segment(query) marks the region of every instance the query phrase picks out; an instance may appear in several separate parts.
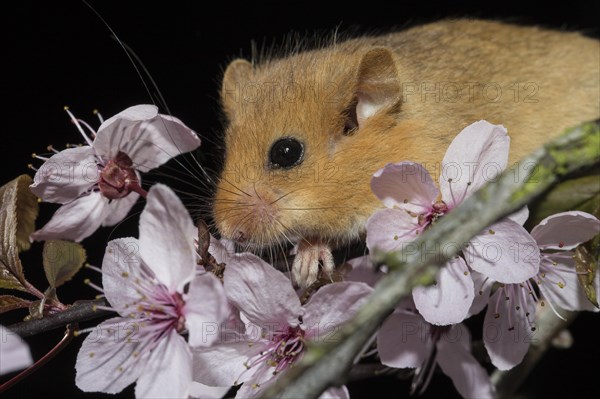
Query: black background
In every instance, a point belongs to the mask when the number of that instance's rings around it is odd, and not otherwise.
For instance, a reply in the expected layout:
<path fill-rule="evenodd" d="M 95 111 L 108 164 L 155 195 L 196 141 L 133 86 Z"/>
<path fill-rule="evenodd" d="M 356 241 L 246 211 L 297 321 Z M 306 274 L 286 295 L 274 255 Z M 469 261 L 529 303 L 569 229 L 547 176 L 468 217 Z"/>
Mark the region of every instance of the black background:
<path fill-rule="evenodd" d="M 250 40 L 269 45 L 280 42 L 290 32 L 308 33 L 355 29 L 359 32 L 382 31 L 450 16 L 470 16 L 544 25 L 557 28 L 581 30 L 598 38 L 597 17 L 600 13 L 599 2 L 565 2 L 559 7 L 543 2 L 538 4 L 522 2 L 456 2 L 442 5 L 430 2 L 399 1 L 385 2 L 370 0 L 355 4 L 289 1 L 255 3 L 213 2 L 210 9 L 201 1 L 158 2 L 138 1 L 90 1 L 94 7 L 116 34 L 136 52 L 153 76 L 172 113 L 205 138 L 200 156 L 210 166 L 219 155 L 218 147 L 209 143 L 217 141 L 220 128 L 217 96 L 220 76 L 228 61 L 238 56 L 250 56 Z M 22 1 L 2 8 L 3 15 L 1 93 L 3 100 L 0 139 L 2 184 L 22 173 L 31 173 L 27 168 L 32 151 L 43 153 L 48 143 L 62 149 L 66 142 L 80 142 L 79 136 L 62 109 L 66 104 L 80 117 L 98 126 L 91 111 L 98 108 L 106 118 L 132 105 L 151 101 L 137 73 L 121 48 L 111 37 L 107 27 L 81 0 L 54 2 Z M 532 398 L 562 397 L 600 390 L 595 379 L 600 351 L 597 339 L 600 324 L 597 315 L 582 314 L 572 327 L 575 343 L 569 351 L 550 350 L 539 367 L 531 374 L 521 392 Z M 74 363 L 82 338 L 78 338 L 70 347 L 44 368 L 6 393 L 4 397 L 97 397 L 79 391 L 74 384 Z M 373 381 L 351 384 L 351 397 L 408 397 L 408 383 L 381 378 Z M 135 222 L 114 229 L 103 229 L 91 239 L 84 241 L 92 264 L 100 265 L 105 242 L 111 237 L 135 234 Z M 58 292 L 63 302 L 92 298 L 96 293 L 82 283 L 87 276 L 99 282 L 99 276 L 86 269 Z M 41 246 L 37 244 L 23 258 L 28 278 L 41 289 L 45 288 L 40 259 Z M 425 397 L 458 396 L 446 376 L 436 375 Z M 35 357 L 39 358 L 61 337 L 61 331 L 30 339 Z M 43 204 L 40 225 L 48 219 L 54 207 Z M 15 312 L 0 319 L 4 325 L 24 316 Z M 133 397 L 131 387 L 118 397 Z"/>

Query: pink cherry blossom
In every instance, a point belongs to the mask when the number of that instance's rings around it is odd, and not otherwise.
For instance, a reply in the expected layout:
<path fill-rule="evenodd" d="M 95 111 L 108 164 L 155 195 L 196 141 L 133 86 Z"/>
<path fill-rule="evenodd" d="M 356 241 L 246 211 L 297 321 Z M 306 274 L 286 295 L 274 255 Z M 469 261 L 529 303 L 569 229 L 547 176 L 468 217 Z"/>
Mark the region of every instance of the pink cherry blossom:
<path fill-rule="evenodd" d="M 10 373 L 30 366 L 33 362 L 31 354 L 28 345 L 20 337 L 0 324 L 0 375 Z"/>
<path fill-rule="evenodd" d="M 484 324 L 484 343 L 493 364 L 501 370 L 507 370 L 520 363 L 527 352 L 530 344 L 535 337 L 536 328 L 534 322 L 537 303 L 542 306 L 550 306 L 557 316 L 562 318 L 556 306 L 565 309 L 575 311 L 588 310 L 599 311 L 586 297 L 577 277 L 573 257 L 573 249 L 578 245 L 589 240 L 600 232 L 600 221 L 592 215 L 577 211 L 569 211 L 549 216 L 532 229 L 531 233 L 541 251 L 539 272 L 533 277 L 518 284 L 503 284 L 489 299 Z M 594 283 L 595 290 L 600 298 L 600 274 L 596 273 Z"/>
<path fill-rule="evenodd" d="M 146 195 L 141 186 L 139 172 L 146 172 L 163 164 L 176 155 L 193 150 L 201 144 L 196 134 L 175 117 L 159 114 L 155 105 L 138 105 L 129 108 L 103 122 L 96 133 L 85 123 L 78 120 L 67 110 L 72 120 L 83 136 L 87 145 L 67 149 L 47 158 L 35 175 L 31 190 L 44 201 L 62 204 L 49 222 L 41 229 L 31 235 L 32 240 L 44 240 L 58 238 L 80 241 L 92 234 L 98 227 L 115 225 L 125 217 L 140 195 Z M 91 131 L 93 140 L 84 132 L 84 127 Z"/>
<path fill-rule="evenodd" d="M 469 126 L 459 133 L 450 145 L 443 160 L 439 191 L 425 167 L 412 162 L 389 164 L 375 173 L 371 182 L 372 190 L 388 209 L 377 211 L 367 222 L 367 245 L 370 250 L 391 251 L 410 248 L 411 242 L 426 228 L 452 210 L 489 180 L 493 180 L 507 166 L 509 139 L 504 128 L 484 121 L 479 121 Z M 419 311 L 428 322 L 438 325 L 457 324 L 467 316 L 474 298 L 473 283 L 468 266 L 499 282 L 509 283 L 522 281 L 536 274 L 539 268 L 539 259 L 520 256 L 518 249 L 527 248 L 537 252 L 535 242 L 522 226 L 524 211 L 493 224 L 469 241 L 465 246 L 457 244 L 463 252 L 464 258 L 456 257 L 442 267 L 437 277 L 437 285 L 430 287 L 419 287 L 413 290 L 413 298 Z M 444 254 L 445 247 L 436 252 Z"/>
<path fill-rule="evenodd" d="M 458 392 L 465 398 L 494 398 L 494 390 L 486 371 L 471 354 L 471 341 L 468 329 L 462 324 L 443 326 L 435 326 L 428 323 L 414 310 L 407 300 L 397 308 L 393 314 L 389 316 L 383 324 L 378 334 L 377 345 L 381 362 L 385 365 L 398 368 L 416 368 L 412 386 L 412 393 L 422 394 L 427 387 L 437 364 L 452 381 Z"/>
<path fill-rule="evenodd" d="M 78 353 L 76 384 L 82 390 L 116 393 L 137 380 L 136 396 L 141 398 L 152 397 L 187 397 L 192 384 L 192 353 L 189 346 L 208 346 L 214 341 L 214 337 L 205 333 L 213 326 L 219 325 L 227 316 L 227 302 L 221 282 L 211 273 L 197 273 L 196 254 L 194 247 L 194 238 L 197 233 L 189 215 L 181 202 L 171 190 L 159 183 L 150 189 L 146 206 L 140 217 L 140 240 L 132 238 L 117 239 L 109 242 L 102 265 L 103 291 L 112 308 L 120 316 L 107 320 L 91 330 Z M 189 344 L 181 334 L 188 334 Z"/>
<path fill-rule="evenodd" d="M 494 389 L 485 370 L 470 353 L 470 336 L 466 327 L 461 324 L 437 326 L 428 323 L 416 309 L 412 298 L 407 298 L 401 302 L 383 324 L 377 335 L 377 346 L 381 362 L 385 365 L 398 368 L 417 368 L 411 392 L 422 394 L 427 387 L 437 364 L 441 367 L 443 372 L 450 377 L 459 393 L 467 398 L 473 397 L 480 398 L 493 397 Z M 345 275 L 347 281 L 359 281 L 374 286 L 385 273 L 374 269 L 370 256 L 363 256 L 346 261 L 350 269 Z"/>
<path fill-rule="evenodd" d="M 326 285 L 313 294 L 306 304 L 302 305 L 289 278 L 252 254 L 239 254 L 235 261 L 227 264 L 224 277 L 225 290 L 230 302 L 240 310 L 242 320 L 247 324 L 239 333 L 221 332 L 221 341 L 210 347 L 194 349 L 194 377 L 196 381 L 211 386 L 229 386 L 243 383 L 236 397 L 246 398 L 259 396 L 263 390 L 303 356 L 307 341 L 337 340 L 335 333 L 340 325 L 351 319 L 372 289 L 365 284 L 353 282 L 334 283 Z M 347 397 L 347 389 L 331 389 L 324 393 L 325 397 Z"/>

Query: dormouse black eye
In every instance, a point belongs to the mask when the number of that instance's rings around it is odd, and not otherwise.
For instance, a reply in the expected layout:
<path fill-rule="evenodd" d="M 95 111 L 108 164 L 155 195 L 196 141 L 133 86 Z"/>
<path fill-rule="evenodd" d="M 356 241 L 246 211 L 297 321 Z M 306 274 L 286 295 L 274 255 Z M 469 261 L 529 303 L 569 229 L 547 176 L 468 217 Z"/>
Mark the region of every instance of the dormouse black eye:
<path fill-rule="evenodd" d="M 286 137 L 275 141 L 271 147 L 269 154 L 269 163 L 271 168 L 283 168 L 285 169 L 293 167 L 301 163 L 303 159 L 304 151 L 304 147 L 302 143 L 295 138 L 291 137 Z"/>

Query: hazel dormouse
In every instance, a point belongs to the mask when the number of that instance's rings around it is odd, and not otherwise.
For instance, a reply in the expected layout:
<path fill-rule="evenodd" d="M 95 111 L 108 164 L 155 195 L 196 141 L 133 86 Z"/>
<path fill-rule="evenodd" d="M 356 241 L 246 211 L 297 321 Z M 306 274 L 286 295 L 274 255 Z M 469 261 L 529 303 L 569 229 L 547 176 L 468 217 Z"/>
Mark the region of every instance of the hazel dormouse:
<path fill-rule="evenodd" d="M 459 19 L 436 22 L 385 35 L 360 37 L 343 41 L 333 40 L 315 49 L 302 51 L 296 49 L 281 57 L 260 57 L 251 61 L 240 59 L 232 61 L 225 70 L 221 91 L 221 101 L 226 121 L 224 166 L 216 186 L 213 209 L 214 222 L 221 235 L 248 247 L 263 248 L 295 243 L 297 252 L 291 268 L 293 277 L 298 286 L 305 287 L 316 281 L 320 268 L 328 275 L 335 268 L 330 249 L 364 237 L 365 222 L 372 213 L 383 206 L 370 189 L 371 175 L 388 163 L 408 160 L 420 163 L 434 176 L 439 175 L 439 165 L 449 144 L 457 133 L 473 122 L 483 119 L 507 128 L 511 141 L 509 166 L 568 127 L 600 116 L 600 91 L 599 42 L 575 32 L 557 31 L 490 21 Z"/>

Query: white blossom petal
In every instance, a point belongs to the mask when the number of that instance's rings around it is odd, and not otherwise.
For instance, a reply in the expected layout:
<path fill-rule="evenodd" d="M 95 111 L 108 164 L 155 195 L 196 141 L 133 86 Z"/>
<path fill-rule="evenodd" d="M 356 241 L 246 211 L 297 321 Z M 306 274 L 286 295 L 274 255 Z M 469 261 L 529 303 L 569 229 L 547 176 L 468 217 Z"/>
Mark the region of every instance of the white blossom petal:
<path fill-rule="evenodd" d="M 175 330 L 171 330 L 168 336 L 161 338 L 159 343 L 153 350 L 137 382 L 135 389 L 136 397 L 145 399 L 156 398 L 171 398 L 175 399 L 188 397 L 190 388 L 192 381 L 192 354 L 184 338 L 178 334 Z"/>
<path fill-rule="evenodd" d="M 138 130 L 138 127 L 142 122 L 154 119 L 158 116 L 158 108 L 154 105 L 149 105 L 143 104 L 130 107 L 106 120 L 99 126 L 95 139 L 93 143 L 93 147 L 97 153 L 106 160 L 114 158 L 119 151 L 123 151 L 126 145 L 126 141 L 131 140 L 131 130 Z"/>
<path fill-rule="evenodd" d="M 477 361 L 470 352 L 470 335 L 466 327 L 462 325 L 454 325 L 450 331 L 443 335 L 437 345 L 438 351 L 437 362 L 440 366 L 442 370 L 452 381 L 455 387 L 461 396 L 465 398 L 473 398 L 482 399 L 495 397 L 495 391 L 490 379 L 486 371 Z"/>
<path fill-rule="evenodd" d="M 156 184 L 149 190 L 146 206 L 140 217 L 140 255 L 144 262 L 154 273 L 159 281 L 169 288 L 171 292 L 182 292 L 183 286 L 193 279 L 196 265 L 196 254 L 194 246 L 194 239 L 197 235 L 197 231 L 193 224 L 189 214 L 178 197 L 166 185 Z"/>
<path fill-rule="evenodd" d="M 40 166 L 34 177 L 34 182 L 30 187 L 31 191 L 37 196 L 43 200 L 49 202 L 65 204 L 77 198 L 84 193 L 92 189 L 99 179 L 99 172 L 94 150 L 88 146 L 68 148 L 52 156 Z"/>
<path fill-rule="evenodd" d="M 137 192 L 130 192 L 128 195 L 122 198 L 109 201 L 109 202 L 106 208 L 106 213 L 103 221 L 102 226 L 113 226 L 120 222 L 125 218 L 140 196 Z"/>
<path fill-rule="evenodd" d="M 109 118 L 104 121 L 99 128 L 98 132 L 106 130 L 109 126 L 116 122 L 120 120 L 124 120 L 132 122 L 144 121 L 145 120 L 150 120 L 154 118 L 158 115 L 158 110 L 157 106 L 150 104 L 142 104 L 138 105 L 132 106 Z"/>
<path fill-rule="evenodd" d="M 452 208 L 454 208 L 488 181 L 494 181 L 507 165 L 510 140 L 504 127 L 500 125 L 494 125 L 482 120 L 468 126 L 457 135 L 448 148 L 442 162 L 442 171 L 439 182 L 443 200 Z"/>
<path fill-rule="evenodd" d="M 522 226 L 523 225 L 524 225 L 527 220 L 529 216 L 529 210 L 527 206 L 525 206 L 519 210 L 518 211 L 507 216 L 509 219 L 517 223 Z"/>
<path fill-rule="evenodd" d="M 567 250 L 572 249 L 581 243 L 588 241 L 600 232 L 600 221 L 594 215 L 579 211 L 570 211 L 552 215 L 544 219 L 532 229 L 531 234 L 535 239 L 541 249 L 558 249 Z"/>
<path fill-rule="evenodd" d="M 171 116 L 159 114 L 157 108 L 152 105 L 138 105 L 127 109 L 104 122 L 98 130 L 97 137 L 93 144 L 94 149 L 106 159 L 113 159 L 120 150 L 128 155 L 133 162 L 135 169 L 146 172 L 159 166 L 178 155 L 196 149 L 201 143 L 196 133 L 183 124 L 179 119 Z"/>
<path fill-rule="evenodd" d="M 236 262 L 227 265 L 224 275 L 224 287 L 229 300 L 244 313 L 251 322 L 260 326 L 267 328 L 271 331 L 278 330 L 285 330 L 288 326 L 297 326 L 299 322 L 298 317 L 302 315 L 303 311 L 298 297 L 292 286 L 291 281 L 282 273 L 278 271 L 253 254 L 246 253 L 236 258 Z"/>
<path fill-rule="evenodd" d="M 102 280 L 104 293 L 108 301 L 112 307 L 122 313 L 121 316 L 127 317 L 130 311 L 127 307 L 140 299 L 142 295 L 136 289 L 136 285 L 132 283 L 137 280 L 145 280 L 149 277 L 142 274 L 146 267 L 142 262 L 139 253 L 139 241 L 135 238 L 130 237 L 112 240 L 108 244 L 103 258 L 102 269 Z"/>
<path fill-rule="evenodd" d="M 192 348 L 193 356 L 193 375 L 194 381 L 211 386 L 232 386 L 247 381 L 253 377 L 258 367 L 248 368 L 246 366 L 248 360 L 268 348 L 265 342 L 234 341 L 236 342 L 224 343 L 206 348 L 202 347 Z"/>
<path fill-rule="evenodd" d="M 228 314 L 228 303 L 222 283 L 211 273 L 206 273 L 196 277 L 191 283 L 187 294 L 185 298 L 186 303 L 183 311 L 186 321 L 186 326 L 189 332 L 189 343 L 191 347 L 200 346 L 209 346 L 219 339 L 219 329 L 222 322 Z"/>
<path fill-rule="evenodd" d="M 227 311 L 227 315 L 220 327 L 218 339 L 218 343 L 240 341 L 248 341 L 246 326 L 249 322 L 240 312 L 235 306 L 228 302 Z"/>
<path fill-rule="evenodd" d="M 536 242 L 522 226 L 509 219 L 503 219 L 483 231 L 472 239 L 463 251 L 467 264 L 473 269 L 496 281 L 503 283 L 520 283 L 536 275 L 539 269 L 540 253 Z"/>
<path fill-rule="evenodd" d="M 8 329 L 0 325 L 0 375 L 9 373 L 28 367 L 34 363 L 28 346 L 22 338 Z"/>
<path fill-rule="evenodd" d="M 480 273 L 475 271 L 471 271 L 471 277 L 473 281 L 474 289 L 474 299 L 470 309 L 467 317 L 478 314 L 487 306 L 493 285 L 494 281 L 486 276 Z"/>
<path fill-rule="evenodd" d="M 240 399 L 259 398 L 264 397 L 264 392 L 269 388 L 276 377 L 273 374 L 275 368 L 265 362 L 260 365 L 254 367 L 255 371 L 253 376 L 244 383 L 237 392 L 235 398 Z"/>
<path fill-rule="evenodd" d="M 206 385 L 196 382 L 192 382 L 190 389 L 190 397 L 196 399 L 219 399 L 224 398 L 227 393 L 231 388 L 230 386 L 220 387 L 210 386 Z"/>
<path fill-rule="evenodd" d="M 76 385 L 85 392 L 95 392 L 116 393 L 120 392 L 126 387 L 136 381 L 142 373 L 148 359 L 149 352 L 143 350 L 148 343 L 146 338 L 135 321 L 119 317 L 110 319 L 100 324 L 86 337 L 78 354 L 76 364 Z"/>
<path fill-rule="evenodd" d="M 71 202 L 61 206 L 54 214 L 48 223 L 42 228 L 31 234 L 30 239 L 36 241 L 43 241 L 51 239 L 64 239 L 79 242 L 91 235 L 99 228 L 102 223 L 106 208 L 108 204 L 108 199 L 104 198 L 99 192 L 91 192 L 90 194 L 81 196 Z"/>
<path fill-rule="evenodd" d="M 425 287 L 415 287 L 412 292 L 413 299 L 416 307 L 425 320 L 430 323 L 436 325 L 446 325 L 459 323 L 466 318 L 474 298 L 474 288 L 473 281 L 468 272 L 468 269 L 464 261 L 461 257 L 456 257 L 449 260 L 445 266 L 441 267 L 436 277 L 436 285 Z"/>
<path fill-rule="evenodd" d="M 210 238 L 210 243 L 208 251 L 215 259 L 219 263 L 229 263 L 229 258 L 235 257 L 235 249 L 233 241 L 224 239 L 217 239 L 211 235 Z"/>
<path fill-rule="evenodd" d="M 531 322 L 535 316 L 535 305 L 532 299 L 518 300 L 519 295 L 528 295 L 517 291 L 523 289 L 517 286 L 507 293 L 504 289 L 498 289 L 490 298 L 484 321 L 483 336 L 484 344 L 493 364 L 500 370 L 508 370 L 520 363 L 526 354 L 535 335 Z M 508 284 L 505 289 L 511 289 Z"/>
<path fill-rule="evenodd" d="M 377 339 L 377 346 L 381 362 L 385 365 L 398 368 L 415 368 L 420 367 L 430 353 L 432 347 L 431 338 L 431 327 L 420 315 L 407 313 L 407 312 L 396 311 L 389 316 L 380 328 Z"/>
<path fill-rule="evenodd" d="M 568 257 L 572 252 L 560 253 L 553 254 L 546 254 L 545 256 L 556 262 L 556 266 L 547 266 L 540 269 L 540 272 L 535 280 L 538 285 L 543 297 L 547 299 L 551 304 L 556 305 L 563 309 L 574 311 L 600 311 L 590 301 L 586 296 L 575 269 L 575 262 L 573 258 Z M 600 298 L 600 272 L 596 271 L 594 278 L 593 285 L 595 289 L 597 298 Z M 564 271 L 560 269 L 570 270 Z"/>
<path fill-rule="evenodd" d="M 383 203 L 388 208 L 397 208 L 413 212 L 418 214 L 428 212 L 438 196 L 439 192 L 427 170 L 419 164 L 412 162 L 402 162 L 395 164 L 387 164 L 384 168 L 377 171 L 373 176 L 371 180 L 371 188 L 373 192 Z"/>
<path fill-rule="evenodd" d="M 384 209 L 376 212 L 367 220 L 366 226 L 367 236 L 366 240 L 367 246 L 372 253 L 375 250 L 390 252 L 403 249 L 414 244 L 410 243 L 416 239 L 421 228 L 417 223 L 417 219 L 411 216 L 405 211 L 398 209 Z"/>
<path fill-rule="evenodd" d="M 339 339 L 336 335 L 338 329 L 345 323 L 354 317 L 356 313 L 365 301 L 368 295 L 372 292 L 372 288 L 365 283 L 353 282 L 339 282 L 326 285 L 321 288 L 313 295 L 305 306 L 305 313 L 303 317 L 303 326 L 306 331 L 306 338 L 312 341 L 323 342 L 332 342 Z"/>

